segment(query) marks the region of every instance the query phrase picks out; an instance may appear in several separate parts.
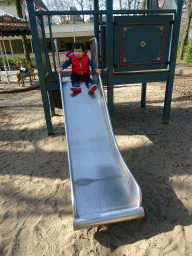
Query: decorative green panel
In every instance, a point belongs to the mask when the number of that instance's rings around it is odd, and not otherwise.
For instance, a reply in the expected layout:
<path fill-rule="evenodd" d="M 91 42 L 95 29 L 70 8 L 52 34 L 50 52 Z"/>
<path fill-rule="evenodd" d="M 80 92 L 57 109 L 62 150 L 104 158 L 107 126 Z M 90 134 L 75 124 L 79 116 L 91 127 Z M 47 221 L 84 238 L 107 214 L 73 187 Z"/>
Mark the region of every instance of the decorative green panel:
<path fill-rule="evenodd" d="M 132 16 L 122 17 L 118 16 L 114 17 L 114 64 L 115 72 L 124 71 L 149 70 L 160 69 L 167 69 L 169 59 L 169 55 L 172 23 L 173 15 L 152 15 L 150 16 Z"/>

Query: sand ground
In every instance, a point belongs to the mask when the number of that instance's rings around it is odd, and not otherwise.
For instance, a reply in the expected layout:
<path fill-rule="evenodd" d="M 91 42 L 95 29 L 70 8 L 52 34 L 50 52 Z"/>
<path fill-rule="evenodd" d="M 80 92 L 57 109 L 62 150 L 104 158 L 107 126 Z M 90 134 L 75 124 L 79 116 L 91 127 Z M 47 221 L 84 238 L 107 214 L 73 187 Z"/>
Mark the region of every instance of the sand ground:
<path fill-rule="evenodd" d="M 147 87 L 147 97 L 146 108 L 140 108 L 141 85 L 129 85 L 115 86 L 114 92 L 115 106 L 115 118 L 113 122 L 114 133 L 121 152 L 126 163 L 138 182 L 143 192 L 143 205 L 147 216 L 141 219 L 81 230 L 73 232 L 70 184 L 67 154 L 67 147 L 63 122 L 62 109 L 56 109 L 57 116 L 52 117 L 55 135 L 47 137 L 47 133 L 40 91 L 34 90 L 20 93 L 0 94 L 0 233 L 0 255 L 29 256 L 85 256 L 89 255 L 114 256 L 192 256 L 192 77 L 186 76 L 176 76 L 175 79 L 170 122 L 166 125 L 162 121 L 165 87 L 165 83 L 150 83 Z"/>

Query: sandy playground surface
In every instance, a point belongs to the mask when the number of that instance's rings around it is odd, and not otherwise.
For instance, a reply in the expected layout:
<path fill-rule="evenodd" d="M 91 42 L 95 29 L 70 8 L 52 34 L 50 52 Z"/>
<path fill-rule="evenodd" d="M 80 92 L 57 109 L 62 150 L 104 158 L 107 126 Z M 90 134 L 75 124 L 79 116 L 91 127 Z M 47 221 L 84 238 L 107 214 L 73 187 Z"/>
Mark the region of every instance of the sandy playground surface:
<path fill-rule="evenodd" d="M 125 161 L 141 187 L 143 194 L 143 204 L 146 214 L 146 218 L 81 230 L 73 232 L 69 173 L 68 169 L 67 148 L 63 120 L 62 109 L 56 109 L 57 116 L 52 117 L 55 135 L 47 136 L 45 121 L 40 91 L 34 90 L 20 93 L 0 94 L 0 233 L 0 255 L 29 256 L 85 256 L 89 255 L 114 256 L 192 256 L 192 250 L 192 97 L 192 77 L 177 76 L 175 80 L 170 123 L 166 126 L 162 121 L 162 117 L 165 88 L 165 83 L 148 83 L 146 109 L 140 108 L 141 85 L 115 86 L 115 118 L 113 122 L 114 133 L 121 152 Z"/>

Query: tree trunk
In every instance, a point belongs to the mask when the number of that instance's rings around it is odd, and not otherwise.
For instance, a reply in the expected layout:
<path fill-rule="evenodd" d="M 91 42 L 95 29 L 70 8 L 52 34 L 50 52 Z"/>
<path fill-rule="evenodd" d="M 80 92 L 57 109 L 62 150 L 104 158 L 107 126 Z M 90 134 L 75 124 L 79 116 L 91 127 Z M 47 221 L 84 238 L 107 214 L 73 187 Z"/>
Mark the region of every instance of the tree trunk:
<path fill-rule="evenodd" d="M 120 10 L 122 10 L 122 1 L 120 0 L 119 1 Z"/>
<path fill-rule="evenodd" d="M 26 35 L 22 35 L 22 41 L 24 52 L 25 57 L 27 61 L 31 61 L 28 47 L 27 42 L 27 40 Z M 22 13 L 21 0 L 15 0 L 17 12 L 17 14 L 20 18 L 24 18 L 23 17 Z"/>
<path fill-rule="evenodd" d="M 146 0 L 142 0 L 141 8 L 142 10 L 146 9 Z M 144 12 L 143 14 L 140 14 L 140 16 L 145 16 Z"/>
<path fill-rule="evenodd" d="M 146 0 L 142 0 L 141 9 L 144 10 L 146 5 Z"/>
<path fill-rule="evenodd" d="M 190 0 L 190 1 L 188 5 L 188 11 L 187 22 L 183 38 L 181 42 L 180 51 L 179 58 L 178 56 L 179 60 L 183 60 L 184 50 L 185 47 L 187 43 L 188 39 L 189 31 L 191 22 L 192 14 L 192 0 Z"/>

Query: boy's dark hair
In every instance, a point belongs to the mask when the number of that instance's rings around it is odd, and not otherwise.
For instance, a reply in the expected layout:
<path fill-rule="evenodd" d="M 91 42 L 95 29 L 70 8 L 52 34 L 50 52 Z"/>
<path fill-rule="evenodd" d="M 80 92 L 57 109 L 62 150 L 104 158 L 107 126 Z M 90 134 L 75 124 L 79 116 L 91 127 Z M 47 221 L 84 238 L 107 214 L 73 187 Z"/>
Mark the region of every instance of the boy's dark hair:
<path fill-rule="evenodd" d="M 74 42 L 73 45 L 73 49 L 80 49 L 81 48 L 84 53 L 85 49 L 85 46 L 83 42 Z"/>

